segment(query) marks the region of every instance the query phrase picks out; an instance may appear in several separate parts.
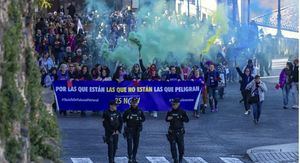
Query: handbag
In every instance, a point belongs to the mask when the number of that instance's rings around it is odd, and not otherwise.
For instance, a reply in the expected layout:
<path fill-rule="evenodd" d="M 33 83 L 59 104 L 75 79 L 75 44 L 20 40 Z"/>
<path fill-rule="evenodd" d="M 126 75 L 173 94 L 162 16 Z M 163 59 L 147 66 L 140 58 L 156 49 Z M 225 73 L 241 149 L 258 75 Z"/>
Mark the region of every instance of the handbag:
<path fill-rule="evenodd" d="M 249 105 L 250 104 L 254 104 L 259 102 L 259 95 L 257 94 L 252 95 L 257 89 L 258 91 L 257 87 L 251 94 L 251 95 L 248 100 Z"/>

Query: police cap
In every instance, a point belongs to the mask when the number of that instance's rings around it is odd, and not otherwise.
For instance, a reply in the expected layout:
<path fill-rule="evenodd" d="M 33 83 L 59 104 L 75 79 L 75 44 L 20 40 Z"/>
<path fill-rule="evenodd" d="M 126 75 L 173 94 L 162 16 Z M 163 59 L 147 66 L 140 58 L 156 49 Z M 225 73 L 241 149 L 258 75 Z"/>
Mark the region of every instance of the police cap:
<path fill-rule="evenodd" d="M 135 103 L 136 103 L 140 100 L 136 97 L 134 97 L 130 100 L 130 104 Z"/>
<path fill-rule="evenodd" d="M 116 100 L 111 100 L 109 103 L 109 105 L 117 105 Z"/>
<path fill-rule="evenodd" d="M 180 98 L 175 98 L 170 101 L 173 103 L 180 103 Z"/>

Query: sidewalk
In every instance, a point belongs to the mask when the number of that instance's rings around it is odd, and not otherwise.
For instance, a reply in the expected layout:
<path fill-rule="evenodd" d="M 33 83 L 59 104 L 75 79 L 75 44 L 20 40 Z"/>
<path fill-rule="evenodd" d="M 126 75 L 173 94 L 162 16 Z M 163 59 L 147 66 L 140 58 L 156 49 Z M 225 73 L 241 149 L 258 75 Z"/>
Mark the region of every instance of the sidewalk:
<path fill-rule="evenodd" d="M 298 163 L 298 143 L 292 143 L 290 144 L 284 144 L 268 146 L 257 147 L 250 149 L 247 150 L 247 153 L 253 162 L 258 163 Z"/>

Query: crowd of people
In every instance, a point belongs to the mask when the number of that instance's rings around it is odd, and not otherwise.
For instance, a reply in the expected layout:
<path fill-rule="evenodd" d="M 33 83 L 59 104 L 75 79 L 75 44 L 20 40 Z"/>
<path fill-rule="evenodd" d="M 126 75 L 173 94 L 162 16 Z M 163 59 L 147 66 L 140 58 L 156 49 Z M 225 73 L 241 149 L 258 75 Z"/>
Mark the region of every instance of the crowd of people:
<path fill-rule="evenodd" d="M 99 49 L 95 49 L 93 45 L 96 42 L 86 34 L 90 31 L 84 31 L 81 21 L 92 21 L 93 17 L 97 16 L 95 12 L 88 15 L 86 20 L 79 17 L 73 7 L 69 5 L 69 15 L 65 14 L 64 11 L 49 13 L 46 18 L 41 18 L 35 27 L 35 49 L 38 55 L 38 63 L 42 74 L 41 85 L 45 87 L 50 87 L 55 80 L 84 80 L 107 81 L 115 81 L 119 83 L 125 81 L 138 81 L 142 80 L 155 81 L 182 81 L 186 80 L 197 81 L 201 81 L 202 85 L 202 94 L 199 106 L 195 108 L 195 117 L 199 117 L 200 112 L 204 113 L 209 104 L 211 112 L 217 112 L 219 108 L 217 95 L 221 100 L 224 96 L 225 88 L 228 82 L 237 82 L 237 73 L 240 77 L 240 88 L 244 103 L 245 109 L 245 114 L 250 114 L 250 105 L 247 100 L 249 93 L 246 88 L 258 74 L 262 75 L 264 70 L 269 75 L 270 64 L 264 62 L 265 67 L 261 67 L 259 72 L 254 60 L 249 59 L 247 64 L 242 70 L 237 66 L 236 59 L 232 54 L 238 52 L 233 50 L 234 44 L 229 45 L 216 54 L 216 60 L 210 61 L 201 56 L 200 63 L 194 65 L 180 64 L 165 64 L 162 66 L 155 63 L 145 66 L 143 62 L 141 53 L 139 53 L 139 63 L 134 64 L 130 69 L 118 62 L 115 67 L 104 63 L 100 64 L 100 59 L 98 58 Z M 127 9 L 122 11 L 115 11 L 110 14 L 109 19 L 109 26 L 105 33 L 108 35 L 109 41 L 112 49 L 116 44 L 118 38 L 124 36 L 135 28 L 135 19 L 133 14 Z M 290 88 L 294 91 L 296 87 L 294 83 L 286 87 L 286 78 L 290 80 L 290 70 L 297 67 L 295 63 L 295 66 L 289 66 L 280 74 L 280 88 L 284 88 L 284 106 L 287 103 L 290 90 L 285 88 Z M 258 46 L 258 53 L 263 55 L 265 48 Z M 156 117 L 157 113 L 152 113 Z M 141 52 L 142 45 L 139 49 Z"/>
<path fill-rule="evenodd" d="M 286 66 L 281 72 L 279 76 L 279 82 L 276 86 L 276 89 L 282 88 L 283 102 L 283 107 L 284 109 L 288 109 L 289 107 L 289 99 L 291 94 L 292 96 L 292 108 L 294 109 L 298 109 L 298 105 L 299 87 L 299 61 L 300 60 L 296 59 L 292 62 L 287 62 Z"/>
<path fill-rule="evenodd" d="M 63 9 L 58 12 L 49 13 L 46 18 L 41 18 L 35 27 L 35 49 L 38 56 L 38 63 L 41 73 L 41 86 L 50 88 L 54 81 L 60 80 L 75 81 L 88 81 L 92 80 L 101 82 L 112 81 L 119 83 L 126 81 L 138 82 L 143 80 L 150 81 L 198 81 L 201 85 L 201 96 L 197 97 L 198 105 L 194 109 L 194 117 L 199 118 L 201 113 L 205 114 L 208 108 L 212 112 L 219 112 L 218 100 L 224 98 L 226 85 L 230 82 L 240 82 L 240 90 L 242 98 L 239 102 L 243 102 L 246 116 L 253 110 L 253 121 L 256 125 L 259 122 L 265 95 L 268 89 L 265 83 L 259 78 L 265 74 L 270 75 L 271 66 L 271 36 L 262 37 L 254 51 L 248 50 L 242 51 L 235 47 L 238 44 L 234 41 L 226 46 L 220 47 L 220 51 L 212 55 L 216 56 L 214 60 L 209 60 L 201 55 L 200 62 L 190 62 L 190 64 L 178 63 L 167 63 L 161 64 L 157 61 L 147 65 L 144 64 L 141 53 L 142 45 L 139 45 L 138 63 L 129 68 L 118 61 L 115 66 L 107 65 L 111 63 L 102 62 L 98 54 L 101 50 L 96 48 L 96 37 L 90 37 L 89 32 L 91 31 L 84 30 L 82 23 L 93 25 L 93 23 L 102 28 L 100 36 L 103 40 L 108 38 L 109 49 L 116 48 L 119 37 L 128 37 L 129 32 L 133 31 L 136 27 L 136 21 L 133 13 L 129 10 L 115 11 L 107 15 L 108 21 L 108 26 L 104 25 L 100 22 L 94 20 L 99 16 L 96 10 L 83 17 L 77 16 L 75 7 L 71 3 L 68 9 L 68 16 Z M 118 144 L 118 136 L 122 131 L 123 123 L 127 123 L 124 129 L 124 136 L 127 141 L 129 162 L 135 163 L 139 141 L 139 137 L 145 117 L 143 112 L 138 106 L 138 98 L 133 98 L 128 109 L 122 114 L 117 111 L 117 104 L 115 100 L 109 101 L 109 109 L 103 112 L 103 125 L 105 129 L 105 135 L 103 139 L 108 145 L 108 152 L 109 162 L 114 162 L 115 157 Z M 172 110 L 167 113 L 166 121 L 170 123 L 167 138 L 170 143 L 172 156 L 175 162 L 182 162 L 184 151 L 184 127 L 183 123 L 187 123 L 189 119 L 185 111 L 180 108 L 180 99 L 172 99 L 171 105 Z M 292 95 L 292 109 L 298 109 L 299 81 L 298 58 L 292 62 L 288 62 L 280 74 L 279 81 L 275 88 L 282 90 L 283 98 L 283 109 L 289 109 L 289 96 Z M 237 54 L 246 52 L 253 53 L 245 66 L 241 67 L 236 62 L 242 63 L 237 58 Z M 150 114 L 157 118 L 157 112 L 155 111 Z M 253 25 L 254 33 L 258 31 Z M 81 115 L 85 115 L 85 111 L 81 111 Z M 66 115 L 66 110 L 60 113 Z M 178 156 L 177 154 L 176 144 L 178 147 Z M 253 56 L 258 59 L 253 61 Z M 99 38 L 99 33 L 90 35 L 98 35 Z"/>

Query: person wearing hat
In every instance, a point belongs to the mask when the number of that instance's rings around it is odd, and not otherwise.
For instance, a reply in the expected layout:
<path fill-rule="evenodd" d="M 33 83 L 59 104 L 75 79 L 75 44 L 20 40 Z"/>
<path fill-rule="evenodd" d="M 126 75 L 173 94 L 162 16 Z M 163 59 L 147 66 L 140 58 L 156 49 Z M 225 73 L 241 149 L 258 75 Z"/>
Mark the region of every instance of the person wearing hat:
<path fill-rule="evenodd" d="M 122 116 L 120 112 L 118 111 L 117 110 L 117 104 L 115 100 L 109 102 L 109 109 L 105 110 L 103 114 L 103 125 L 105 129 L 105 134 L 104 139 L 103 137 L 105 143 L 107 143 L 108 147 L 108 153 L 109 163 L 114 163 L 114 158 L 116 154 L 116 151 L 118 147 L 118 136 L 122 129 Z"/>
<path fill-rule="evenodd" d="M 136 158 L 139 142 L 140 133 L 142 130 L 142 124 L 145 120 L 145 117 L 143 111 L 138 107 L 139 101 L 139 99 L 134 97 L 130 101 L 130 108 L 125 111 L 123 115 L 123 122 L 125 123 L 124 130 L 124 136 L 127 140 L 127 148 L 129 163 L 137 163 Z"/>
<path fill-rule="evenodd" d="M 170 123 L 170 125 L 168 131 L 167 138 L 170 143 L 171 148 L 171 152 L 174 163 L 182 163 L 184 152 L 184 132 L 185 134 L 184 126 L 184 122 L 189 122 L 189 119 L 185 111 L 180 108 L 180 99 L 177 98 L 173 99 L 171 103 L 172 107 L 172 110 L 167 112 L 166 121 Z M 179 158 L 177 155 L 177 151 L 176 144 L 177 144 L 179 154 Z"/>

